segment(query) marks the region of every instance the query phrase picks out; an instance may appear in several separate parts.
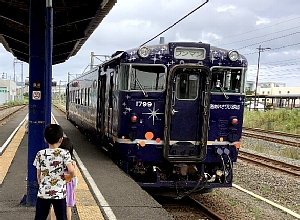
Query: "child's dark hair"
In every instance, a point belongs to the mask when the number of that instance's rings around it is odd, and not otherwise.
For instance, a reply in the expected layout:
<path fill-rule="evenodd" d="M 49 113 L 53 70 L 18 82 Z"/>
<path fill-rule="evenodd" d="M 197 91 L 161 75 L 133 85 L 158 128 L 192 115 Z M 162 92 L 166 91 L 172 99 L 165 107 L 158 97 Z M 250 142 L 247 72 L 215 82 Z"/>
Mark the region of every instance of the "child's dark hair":
<path fill-rule="evenodd" d="M 64 137 L 62 142 L 59 148 L 66 149 L 70 152 L 71 158 L 74 159 L 73 148 L 73 144 L 69 138 L 68 137 Z"/>
<path fill-rule="evenodd" d="M 63 136 L 63 130 L 61 126 L 57 124 L 50 124 L 46 126 L 44 130 L 44 137 L 47 142 L 47 143 L 51 144 L 55 144 L 59 142 L 60 138 L 64 137 Z"/>

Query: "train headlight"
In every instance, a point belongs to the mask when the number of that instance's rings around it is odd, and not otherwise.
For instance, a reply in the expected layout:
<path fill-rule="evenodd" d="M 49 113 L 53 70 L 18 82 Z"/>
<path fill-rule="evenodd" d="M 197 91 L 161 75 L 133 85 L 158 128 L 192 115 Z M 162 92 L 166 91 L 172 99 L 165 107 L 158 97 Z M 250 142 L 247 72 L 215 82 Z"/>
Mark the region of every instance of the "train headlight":
<path fill-rule="evenodd" d="M 146 46 L 142 46 L 138 49 L 137 53 L 139 57 L 143 59 L 144 58 L 148 57 L 150 54 L 151 50 Z"/>
<path fill-rule="evenodd" d="M 228 52 L 228 57 L 232 62 L 233 60 L 233 62 L 238 60 L 239 58 L 239 53 L 237 51 L 233 50 L 232 50 Z"/>

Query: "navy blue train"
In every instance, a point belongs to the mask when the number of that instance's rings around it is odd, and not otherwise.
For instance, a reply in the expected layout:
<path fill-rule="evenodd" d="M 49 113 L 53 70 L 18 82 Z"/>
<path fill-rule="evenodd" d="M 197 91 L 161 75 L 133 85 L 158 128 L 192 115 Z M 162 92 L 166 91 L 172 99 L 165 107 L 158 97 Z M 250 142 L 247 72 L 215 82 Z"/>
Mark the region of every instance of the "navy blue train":
<path fill-rule="evenodd" d="M 145 46 L 125 51 L 118 51 L 107 61 L 77 78 L 69 82 L 67 89 L 67 118 L 97 141 L 98 145 L 109 151 L 120 168 L 145 189 L 170 189 L 174 192 L 186 195 L 190 193 L 203 191 L 218 187 L 231 187 L 233 175 L 233 162 L 236 162 L 241 141 L 244 105 L 245 99 L 245 84 L 247 65 L 247 59 L 236 51 L 217 48 L 201 42 L 172 42 L 151 46 Z"/>

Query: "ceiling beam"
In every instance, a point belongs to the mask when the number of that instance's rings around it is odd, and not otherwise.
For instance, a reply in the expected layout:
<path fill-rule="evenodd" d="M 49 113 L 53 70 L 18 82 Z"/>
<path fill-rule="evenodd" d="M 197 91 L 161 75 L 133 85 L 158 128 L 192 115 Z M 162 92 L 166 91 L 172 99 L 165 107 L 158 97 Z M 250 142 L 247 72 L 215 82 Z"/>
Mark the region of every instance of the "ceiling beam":
<path fill-rule="evenodd" d="M 19 24 L 20 25 L 27 26 L 27 27 L 29 26 L 29 22 L 28 11 L 25 11 L 15 7 L 10 6 L 6 3 L 0 2 L 0 17 L 4 17 L 3 18 Z"/>
<path fill-rule="evenodd" d="M 56 12 L 54 16 L 54 28 L 59 27 L 60 27 L 88 20 L 92 20 L 94 18 L 97 8 L 96 8 L 89 6 L 83 6 L 83 7 L 66 10 L 67 11 Z"/>

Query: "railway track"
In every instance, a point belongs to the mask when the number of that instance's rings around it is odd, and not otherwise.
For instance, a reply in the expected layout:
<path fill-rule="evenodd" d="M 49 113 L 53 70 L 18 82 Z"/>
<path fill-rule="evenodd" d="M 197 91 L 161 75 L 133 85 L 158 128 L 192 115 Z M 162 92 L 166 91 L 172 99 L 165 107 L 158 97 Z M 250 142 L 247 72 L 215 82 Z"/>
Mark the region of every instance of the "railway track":
<path fill-rule="evenodd" d="M 287 137 L 295 138 L 296 139 L 300 139 L 300 134 L 295 134 L 283 132 L 277 131 L 266 130 L 257 128 L 253 128 L 243 127 L 243 133 L 245 130 L 245 132 L 249 131 L 262 133 L 276 135 Z"/>
<path fill-rule="evenodd" d="M 246 152 L 240 151 L 238 155 L 238 158 L 242 159 L 242 160 L 250 162 L 261 166 L 265 166 L 272 169 L 288 174 L 298 177 L 300 177 L 300 167 L 295 165 L 289 164 L 276 160 L 262 156 Z"/>
<path fill-rule="evenodd" d="M 4 110 L 5 109 L 10 108 L 10 106 L 5 105 L 1 105 L 0 107 L 0 111 Z"/>
<path fill-rule="evenodd" d="M 300 147 L 300 135 L 298 134 L 294 134 L 282 132 L 265 130 L 261 129 L 253 128 L 243 128 L 243 134 L 241 134 L 245 137 L 248 137 L 260 139 L 267 141 L 278 143 L 290 146 L 299 147 Z"/>
<path fill-rule="evenodd" d="M 1 106 L 0 109 L 0 125 L 6 121 L 4 120 L 6 120 L 11 116 L 22 109 L 26 107 L 28 105 L 18 105 L 16 106 Z M 2 107 L 4 108 L 1 108 Z"/>
<path fill-rule="evenodd" d="M 200 202 L 188 196 L 185 197 L 181 199 L 174 199 L 173 197 L 161 196 L 154 196 L 154 198 L 157 202 L 161 204 L 163 208 L 167 210 L 175 219 L 193 219 L 214 220 L 223 220 L 225 219 Z"/>

